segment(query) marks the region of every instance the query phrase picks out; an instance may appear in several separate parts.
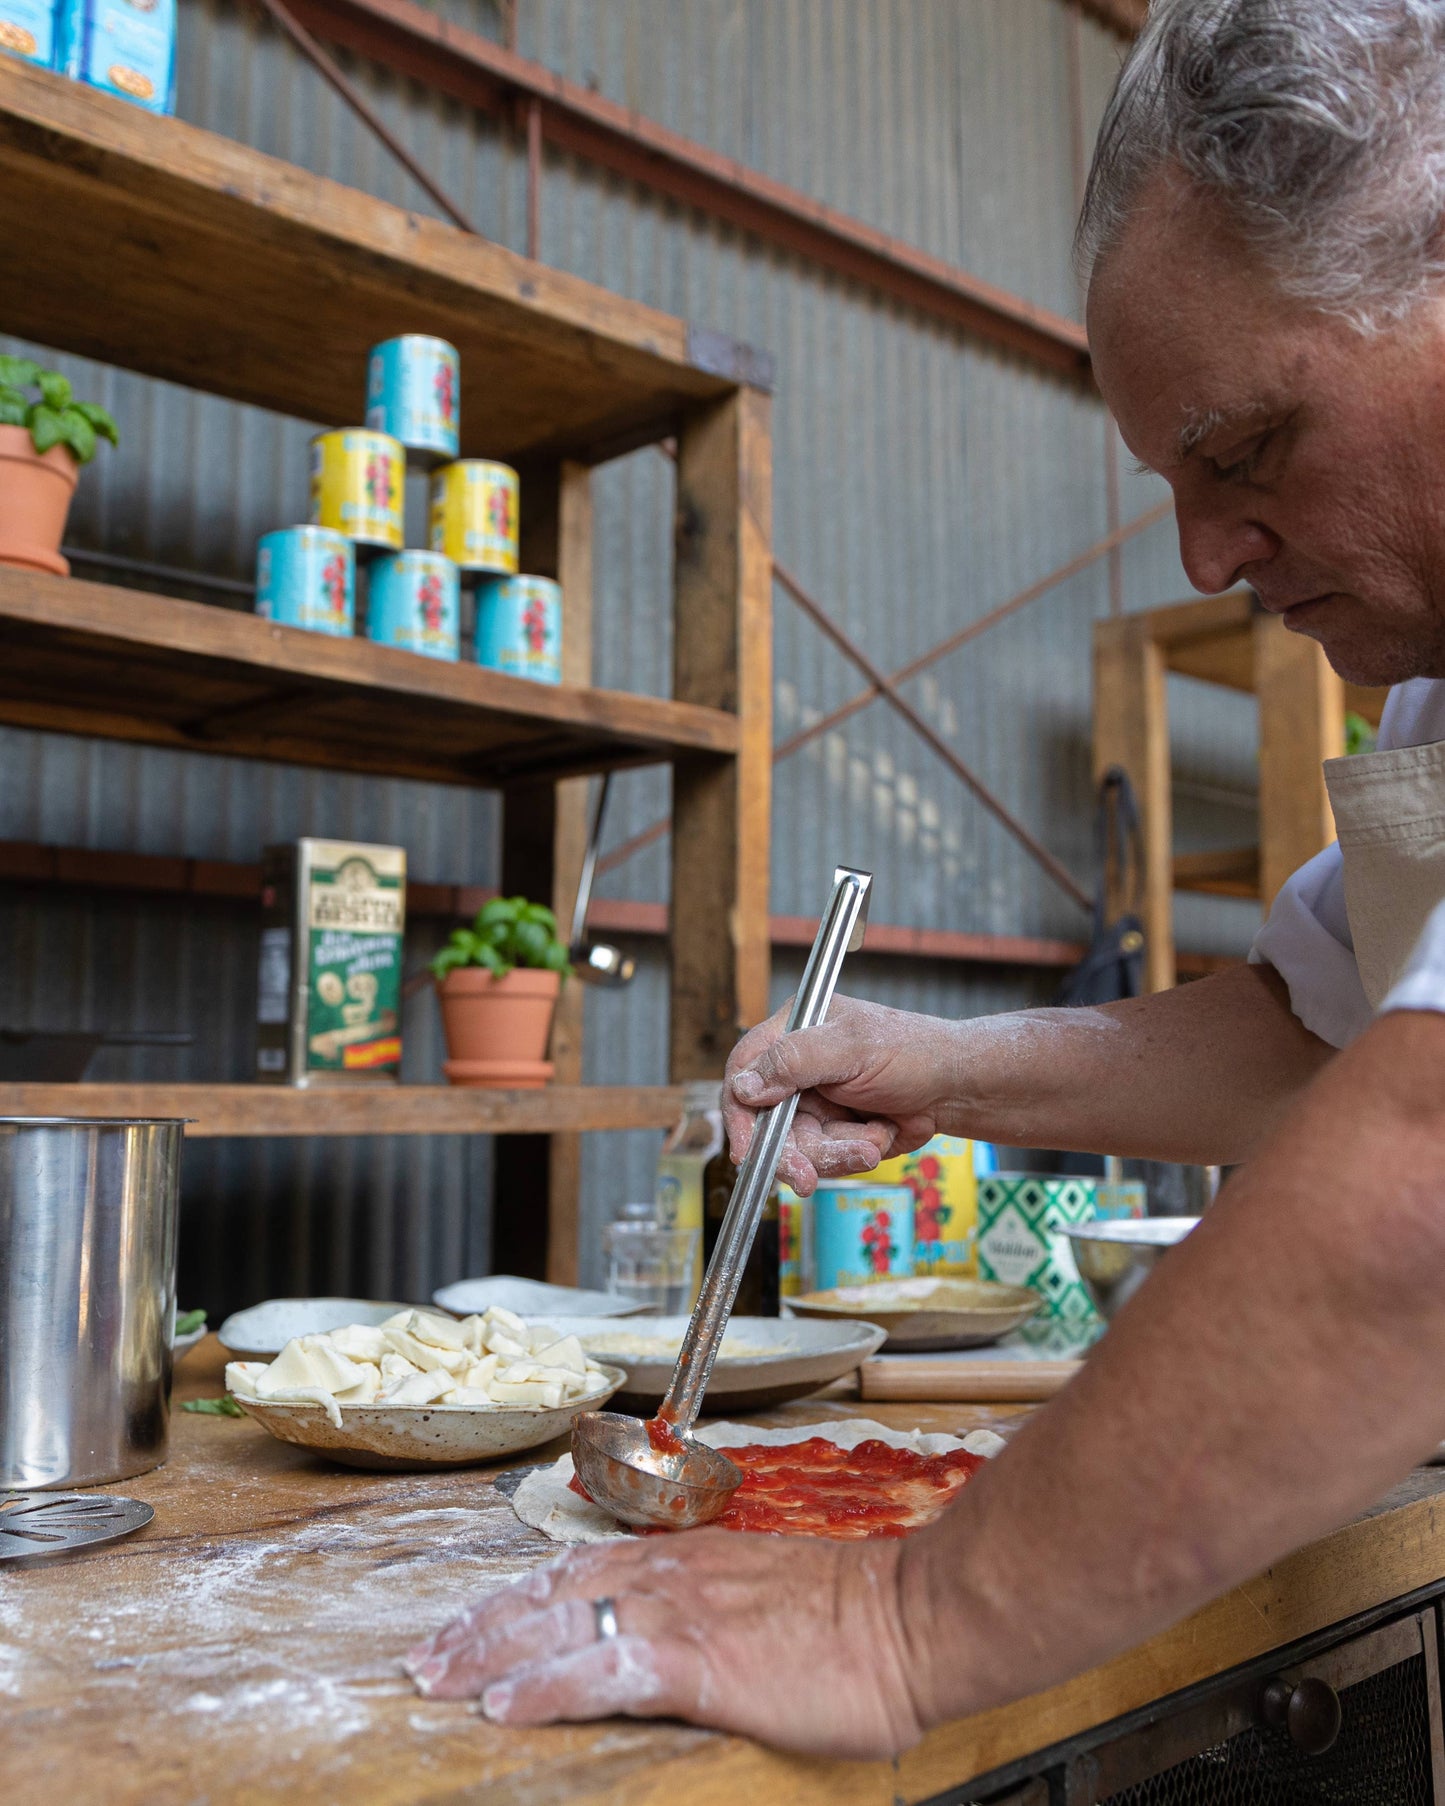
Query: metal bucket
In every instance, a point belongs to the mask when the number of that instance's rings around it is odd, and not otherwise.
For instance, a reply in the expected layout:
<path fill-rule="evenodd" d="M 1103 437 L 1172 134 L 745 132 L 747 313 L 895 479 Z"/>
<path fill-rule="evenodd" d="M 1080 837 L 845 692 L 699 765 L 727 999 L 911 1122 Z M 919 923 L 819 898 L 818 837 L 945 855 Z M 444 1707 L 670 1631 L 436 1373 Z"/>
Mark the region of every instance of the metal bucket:
<path fill-rule="evenodd" d="M 180 1162 L 184 1122 L 179 1119 L 0 1118 L 0 1488 L 74 1487 L 115 1481 L 152 1469 L 166 1457 L 174 1310 Z"/>

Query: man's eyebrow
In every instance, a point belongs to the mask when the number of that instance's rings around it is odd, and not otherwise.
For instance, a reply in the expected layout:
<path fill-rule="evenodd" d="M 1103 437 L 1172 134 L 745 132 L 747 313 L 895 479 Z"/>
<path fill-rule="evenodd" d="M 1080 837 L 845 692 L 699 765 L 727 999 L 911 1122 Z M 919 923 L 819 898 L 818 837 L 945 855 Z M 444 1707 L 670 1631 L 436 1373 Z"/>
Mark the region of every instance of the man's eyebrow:
<path fill-rule="evenodd" d="M 1223 428 L 1233 426 L 1244 428 L 1258 420 L 1268 410 L 1264 402 L 1252 402 L 1235 408 L 1213 408 L 1191 411 L 1176 440 L 1176 453 L 1181 464 L 1209 437 Z"/>

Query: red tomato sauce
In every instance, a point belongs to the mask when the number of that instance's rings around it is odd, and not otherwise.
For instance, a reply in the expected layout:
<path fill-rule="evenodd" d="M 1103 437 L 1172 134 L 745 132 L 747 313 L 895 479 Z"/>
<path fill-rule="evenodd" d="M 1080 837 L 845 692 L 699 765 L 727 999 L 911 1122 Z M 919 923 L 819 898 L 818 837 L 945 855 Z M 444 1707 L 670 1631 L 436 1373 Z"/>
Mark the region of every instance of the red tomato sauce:
<path fill-rule="evenodd" d="M 646 1427 L 650 1445 L 655 1452 L 667 1454 L 684 1454 L 684 1444 L 678 1437 L 671 1422 L 659 1415 L 647 1422 Z"/>
<path fill-rule="evenodd" d="M 723 1528 L 767 1534 L 823 1536 L 843 1540 L 901 1537 L 935 1519 L 985 1460 L 962 1449 L 931 1456 L 870 1439 L 847 1451 L 819 1437 L 788 1445 L 749 1445 L 724 1451 L 744 1472 L 743 1482 L 715 1523 Z"/>
<path fill-rule="evenodd" d="M 936 1519 L 985 1460 L 962 1449 L 932 1456 L 869 1439 L 848 1452 L 823 1437 L 785 1445 L 747 1445 L 722 1451 L 743 1471 L 743 1482 L 713 1526 L 757 1534 L 822 1536 L 838 1540 L 900 1538 Z M 574 1476 L 570 1488 L 585 1498 L 587 1494 Z M 660 1529 L 639 1534 L 671 1534 Z"/>

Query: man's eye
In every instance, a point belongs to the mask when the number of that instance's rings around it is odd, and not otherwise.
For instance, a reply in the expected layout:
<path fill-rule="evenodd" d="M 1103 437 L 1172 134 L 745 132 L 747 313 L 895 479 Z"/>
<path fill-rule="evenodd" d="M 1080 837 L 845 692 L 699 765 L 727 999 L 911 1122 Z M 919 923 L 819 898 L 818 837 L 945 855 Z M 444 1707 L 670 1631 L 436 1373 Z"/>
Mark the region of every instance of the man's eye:
<path fill-rule="evenodd" d="M 1264 434 L 1244 448 L 1240 455 L 1229 460 L 1211 459 L 1215 473 L 1223 482 L 1242 484 L 1252 480 L 1271 435 Z"/>

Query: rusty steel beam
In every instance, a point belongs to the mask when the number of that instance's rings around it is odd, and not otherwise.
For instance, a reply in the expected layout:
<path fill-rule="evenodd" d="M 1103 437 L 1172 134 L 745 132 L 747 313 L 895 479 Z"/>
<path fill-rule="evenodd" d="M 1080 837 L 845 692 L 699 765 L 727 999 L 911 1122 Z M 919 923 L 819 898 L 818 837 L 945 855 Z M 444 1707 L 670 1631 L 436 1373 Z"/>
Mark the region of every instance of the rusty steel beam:
<path fill-rule="evenodd" d="M 1088 378 L 1089 362 L 1086 335 L 1079 324 L 1029 302 L 638 114 L 410 0 L 288 0 L 312 32 L 475 107 L 511 118 L 518 101 L 540 103 L 540 132 L 557 148 L 585 159 L 962 328 L 1057 372 Z"/>
<path fill-rule="evenodd" d="M 1122 37 L 1132 40 L 1144 24 L 1148 9 L 1148 0 L 1077 0 L 1081 10 Z"/>
<path fill-rule="evenodd" d="M 481 236 L 468 216 L 394 135 L 332 58 L 281 0 L 256 0 L 262 9 L 418 184 L 460 229 L 475 236 Z"/>
<path fill-rule="evenodd" d="M 982 807 L 995 818 L 1064 893 L 1085 910 L 1092 909 L 1092 898 L 1062 863 L 1031 832 L 899 691 L 896 684 L 822 607 L 786 569 L 774 561 L 774 577 L 833 644 L 861 670 L 875 688 L 971 792 Z"/>
<path fill-rule="evenodd" d="M 992 610 L 891 673 L 892 683 L 900 684 L 1008 617 L 1164 518 L 1173 506 L 1167 499 L 1113 531 Z M 795 754 L 807 744 L 868 706 L 882 691 L 871 682 L 850 699 L 774 748 L 774 765 Z M 637 853 L 662 839 L 668 831 L 668 821 L 661 818 L 599 859 L 599 876 L 617 868 Z"/>

